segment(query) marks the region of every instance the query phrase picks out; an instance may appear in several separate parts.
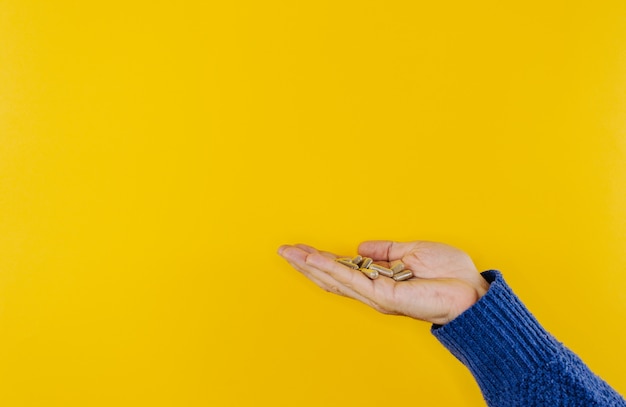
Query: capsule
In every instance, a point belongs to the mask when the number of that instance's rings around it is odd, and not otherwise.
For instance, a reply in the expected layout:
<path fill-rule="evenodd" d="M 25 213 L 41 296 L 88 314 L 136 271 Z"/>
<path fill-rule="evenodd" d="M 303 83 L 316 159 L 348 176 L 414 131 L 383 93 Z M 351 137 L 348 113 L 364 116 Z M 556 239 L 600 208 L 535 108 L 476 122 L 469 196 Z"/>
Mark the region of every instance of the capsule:
<path fill-rule="evenodd" d="M 373 259 L 368 257 L 364 257 L 361 262 L 360 265 L 361 268 L 369 268 L 372 263 L 373 263 Z"/>
<path fill-rule="evenodd" d="M 391 269 L 382 266 L 374 263 L 372 263 L 369 268 L 371 270 L 375 270 L 379 272 L 379 274 L 388 277 L 393 277 L 394 273 Z"/>
<path fill-rule="evenodd" d="M 393 276 L 392 278 L 396 281 L 403 281 L 408 279 L 412 277 L 413 275 L 412 271 L 410 270 L 407 270 L 403 271 L 394 275 Z"/>
<path fill-rule="evenodd" d="M 403 262 L 399 261 L 391 267 L 392 272 L 393 270 L 394 275 L 399 273 L 403 271 L 405 268 L 405 266 Z"/>
<path fill-rule="evenodd" d="M 337 262 L 352 269 L 359 269 L 359 265 L 355 264 L 348 260 L 338 259 L 335 261 Z"/>
<path fill-rule="evenodd" d="M 351 259 L 352 263 L 359 265 L 363 260 L 363 257 L 359 255 L 357 255 Z"/>
<path fill-rule="evenodd" d="M 373 280 L 374 279 L 378 278 L 379 274 L 380 273 L 376 270 L 372 270 L 365 268 L 359 268 L 359 270 L 369 278 Z"/>

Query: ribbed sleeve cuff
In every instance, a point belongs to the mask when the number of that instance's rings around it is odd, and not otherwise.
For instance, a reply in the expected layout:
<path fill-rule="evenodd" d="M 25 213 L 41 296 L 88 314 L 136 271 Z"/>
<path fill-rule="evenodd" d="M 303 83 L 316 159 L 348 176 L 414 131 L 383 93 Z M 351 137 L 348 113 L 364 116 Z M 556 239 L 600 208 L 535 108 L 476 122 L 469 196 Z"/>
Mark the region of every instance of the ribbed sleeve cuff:
<path fill-rule="evenodd" d="M 434 325 L 431 330 L 434 336 L 470 370 L 487 398 L 503 391 L 540 366 L 544 366 L 557 351 L 560 345 L 550 334 L 546 332 L 508 286 L 499 271 L 490 270 L 482 273 L 483 277 L 491 284 L 488 292 L 475 304 L 456 318 L 443 326 Z"/>

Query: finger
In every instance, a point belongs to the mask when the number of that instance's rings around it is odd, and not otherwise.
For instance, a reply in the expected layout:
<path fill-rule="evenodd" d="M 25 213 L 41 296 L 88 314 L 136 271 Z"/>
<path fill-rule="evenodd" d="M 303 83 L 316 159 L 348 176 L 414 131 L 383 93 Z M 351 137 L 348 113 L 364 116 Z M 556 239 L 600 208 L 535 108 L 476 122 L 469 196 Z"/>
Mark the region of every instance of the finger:
<path fill-rule="evenodd" d="M 294 244 L 293 247 L 296 247 L 308 253 L 312 253 L 317 251 L 317 249 L 311 246 L 304 244 Z"/>
<path fill-rule="evenodd" d="M 307 258 L 312 255 L 321 256 L 326 256 L 313 249 L 310 253 L 296 246 L 288 247 L 281 254 L 294 268 L 313 280 L 314 278 L 316 283 L 321 281 L 320 287 L 328 291 L 334 292 L 336 294 L 349 295 L 347 296 L 357 295 L 352 289 L 344 286 L 323 270 L 319 269 L 314 266 L 307 264 Z M 330 260 L 332 264 L 338 264 L 331 260 Z M 347 269 L 347 267 L 341 266 Z"/>
<path fill-rule="evenodd" d="M 295 269 L 303 274 L 317 285 L 326 290 L 330 290 L 328 284 L 323 282 L 316 276 L 311 273 L 310 267 L 306 265 L 306 256 L 311 252 L 316 251 L 312 248 L 308 247 L 298 247 L 303 245 L 295 245 L 293 246 L 285 246 L 280 249 L 282 249 L 279 254 Z"/>
<path fill-rule="evenodd" d="M 330 292 L 341 295 L 353 298 L 369 304 L 366 298 L 362 296 L 349 287 L 336 280 L 332 275 L 307 263 L 307 258 L 313 255 L 322 257 L 330 261 L 331 264 L 340 266 L 351 272 L 355 273 L 354 271 L 331 260 L 326 258 L 323 254 L 317 253 L 308 253 L 298 247 L 287 247 L 283 250 L 281 255 L 297 270 L 323 289 Z"/>
<path fill-rule="evenodd" d="M 382 287 L 387 279 L 383 279 L 371 280 L 363 274 L 340 264 L 320 254 L 313 253 L 306 256 L 306 264 L 318 269 L 322 270 L 332 277 L 342 285 L 350 289 L 360 296 L 368 299 L 367 304 L 377 303 L 376 298 L 376 289 L 374 283 L 376 282 Z"/>
<path fill-rule="evenodd" d="M 289 246 L 287 245 L 281 245 L 277 250 L 277 254 L 281 256 L 282 256 L 283 251 Z"/>
<path fill-rule="evenodd" d="M 413 242 L 397 242 L 385 240 L 375 240 L 371 241 L 365 241 L 360 244 L 358 248 L 358 253 L 363 256 L 370 257 L 375 261 L 380 260 L 391 261 L 400 259 L 403 257 L 416 247 L 420 242 L 417 241 Z"/>
<path fill-rule="evenodd" d="M 325 256 L 329 258 L 334 259 L 338 257 L 340 257 L 335 254 L 330 252 L 317 250 L 317 249 L 311 246 L 303 244 L 295 244 L 294 247 L 297 247 L 307 252 L 308 253 L 320 253 Z"/>
<path fill-rule="evenodd" d="M 393 292 L 396 282 L 391 279 L 383 278 L 371 280 L 360 272 L 342 265 L 320 253 L 307 253 L 296 247 L 288 246 L 283 251 L 281 255 L 291 262 L 300 271 L 306 275 L 312 276 L 316 279 L 331 285 L 337 283 L 339 288 L 345 295 L 360 301 L 380 312 L 389 313 L 393 306 L 389 301 L 393 299 Z M 327 281 L 323 274 L 327 275 L 333 279 Z"/>
<path fill-rule="evenodd" d="M 297 263 L 287 262 L 296 270 L 302 274 L 308 279 L 325 291 L 334 293 L 338 295 L 347 296 L 339 288 L 339 283 L 331 281 L 327 279 L 322 280 L 308 270 Z"/>
<path fill-rule="evenodd" d="M 331 275 L 313 267 L 307 266 L 298 266 L 298 269 L 309 279 L 324 290 L 328 292 L 357 300 L 369 304 L 368 300 L 351 289 L 343 285 L 333 278 Z"/>

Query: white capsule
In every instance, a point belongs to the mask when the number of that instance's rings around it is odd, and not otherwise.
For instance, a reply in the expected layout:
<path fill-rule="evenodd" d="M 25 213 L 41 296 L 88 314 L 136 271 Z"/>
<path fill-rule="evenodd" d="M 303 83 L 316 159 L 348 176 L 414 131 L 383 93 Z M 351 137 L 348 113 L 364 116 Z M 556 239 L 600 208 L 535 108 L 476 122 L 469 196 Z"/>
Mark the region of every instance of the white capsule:
<path fill-rule="evenodd" d="M 403 262 L 399 261 L 397 261 L 390 269 L 392 270 L 394 274 L 397 274 L 401 272 L 405 269 L 405 266 Z"/>
<path fill-rule="evenodd" d="M 359 265 L 355 264 L 348 260 L 338 259 L 334 260 L 339 263 L 352 269 L 359 269 Z"/>
<path fill-rule="evenodd" d="M 372 263 L 373 263 L 373 259 L 368 257 L 364 257 L 361 262 L 360 265 L 361 268 L 369 268 Z"/>
<path fill-rule="evenodd" d="M 359 270 L 369 278 L 373 280 L 374 279 L 378 278 L 379 274 L 379 272 L 375 270 L 371 270 L 366 268 L 359 268 Z"/>
<path fill-rule="evenodd" d="M 412 277 L 413 275 L 412 271 L 410 270 L 406 270 L 396 274 L 392 277 L 395 281 L 403 281 L 408 279 Z"/>
<path fill-rule="evenodd" d="M 382 266 L 374 263 L 370 265 L 369 269 L 371 270 L 375 270 L 379 272 L 379 274 L 388 277 L 393 277 L 394 273 L 391 269 Z"/>

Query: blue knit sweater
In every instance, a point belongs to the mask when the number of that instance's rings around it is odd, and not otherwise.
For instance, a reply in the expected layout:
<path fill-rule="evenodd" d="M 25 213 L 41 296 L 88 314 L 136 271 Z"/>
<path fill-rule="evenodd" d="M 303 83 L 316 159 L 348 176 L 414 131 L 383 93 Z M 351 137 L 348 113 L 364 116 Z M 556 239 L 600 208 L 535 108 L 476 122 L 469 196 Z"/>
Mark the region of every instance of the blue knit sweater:
<path fill-rule="evenodd" d="M 512 291 L 498 271 L 490 270 L 481 274 L 491 285 L 487 293 L 468 310 L 444 326 L 433 325 L 432 331 L 436 338 L 462 362 L 473 374 L 488 405 L 500 407 L 561 406 L 578 406 L 582 407 L 599 406 L 626 406 L 626 402 L 618 393 L 592 372 L 578 357 L 545 331 Z"/>

